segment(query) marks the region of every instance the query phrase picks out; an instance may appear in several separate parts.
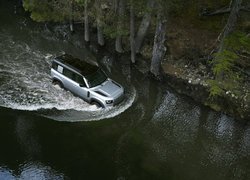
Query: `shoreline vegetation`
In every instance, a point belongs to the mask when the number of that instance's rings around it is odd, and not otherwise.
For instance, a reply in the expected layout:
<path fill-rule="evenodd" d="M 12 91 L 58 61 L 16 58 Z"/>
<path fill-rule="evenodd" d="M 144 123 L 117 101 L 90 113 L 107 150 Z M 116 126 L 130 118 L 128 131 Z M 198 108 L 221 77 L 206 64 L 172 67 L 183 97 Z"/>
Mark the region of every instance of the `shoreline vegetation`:
<path fill-rule="evenodd" d="M 70 31 L 75 31 L 75 27 L 80 24 L 84 27 L 82 34 L 84 38 L 85 42 L 96 42 L 99 47 L 103 47 L 111 49 L 110 51 L 120 54 L 129 53 L 131 65 L 140 63 L 137 57 L 141 55 L 149 66 L 149 72 L 157 79 L 163 78 L 166 82 L 178 92 L 191 97 L 195 100 L 217 111 L 221 111 L 238 119 L 250 120 L 250 3 L 246 0 L 193 0 L 189 1 L 179 0 L 80 0 L 47 0 L 43 1 L 35 0 L 23 0 L 22 5 L 26 11 L 30 13 L 30 17 L 35 21 L 40 22 L 45 22 L 68 23 Z M 91 36 L 93 32 L 96 36 Z"/>

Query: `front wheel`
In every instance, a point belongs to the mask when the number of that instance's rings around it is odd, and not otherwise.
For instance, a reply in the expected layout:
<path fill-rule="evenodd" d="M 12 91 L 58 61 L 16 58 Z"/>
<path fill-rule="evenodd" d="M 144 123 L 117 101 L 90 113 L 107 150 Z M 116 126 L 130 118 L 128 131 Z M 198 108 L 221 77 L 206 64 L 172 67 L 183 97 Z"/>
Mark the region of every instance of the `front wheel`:
<path fill-rule="evenodd" d="M 99 102 L 93 101 L 92 100 L 91 105 L 94 105 L 98 108 L 103 108 L 103 107 Z"/>
<path fill-rule="evenodd" d="M 52 84 L 53 82 L 53 85 L 58 86 L 61 88 L 63 88 L 63 84 L 59 81 L 57 80 L 53 80 Z"/>

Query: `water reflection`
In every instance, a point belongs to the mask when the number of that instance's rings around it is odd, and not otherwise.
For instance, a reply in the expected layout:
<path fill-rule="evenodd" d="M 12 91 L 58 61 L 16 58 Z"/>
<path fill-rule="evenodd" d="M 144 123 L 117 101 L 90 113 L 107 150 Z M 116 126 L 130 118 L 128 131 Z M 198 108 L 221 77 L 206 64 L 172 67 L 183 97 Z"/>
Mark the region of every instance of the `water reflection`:
<path fill-rule="evenodd" d="M 46 179 L 60 180 L 65 179 L 65 176 L 63 174 L 59 173 L 50 167 L 42 164 L 39 162 L 27 162 L 29 163 L 22 164 L 17 170 L 13 171 L 14 170 L 9 170 L 8 168 L 0 167 L 0 179 L 3 180 L 14 180 L 18 179 L 23 180 L 36 180 L 34 179 L 41 180 L 48 180 Z"/>
<path fill-rule="evenodd" d="M 12 171 L 6 168 L 2 167 L 0 167 L 0 179 L 5 180 L 15 180 L 16 179 L 15 176 L 14 176 Z"/>
<path fill-rule="evenodd" d="M 25 164 L 20 167 L 20 176 L 19 174 L 20 179 L 40 179 L 44 180 L 49 179 L 53 179 L 58 180 L 66 178 L 64 176 L 64 175 L 57 172 L 50 167 L 48 166 L 46 166 L 40 163 L 28 162 L 30 163 Z"/>
<path fill-rule="evenodd" d="M 33 122 L 31 122 L 27 123 L 26 119 L 23 117 L 18 117 L 17 122 L 16 120 L 16 125 L 15 129 L 16 135 L 19 145 L 24 153 L 25 153 L 27 157 L 34 157 L 38 158 L 41 154 L 41 146 L 38 140 L 37 134 L 34 131 L 34 127 L 35 129 Z"/>
<path fill-rule="evenodd" d="M 184 103 L 183 99 L 169 92 L 166 92 L 162 99 L 162 103 L 158 106 L 152 119 L 152 122 L 147 125 L 148 131 L 145 135 L 147 135 L 151 142 L 151 147 L 157 158 L 167 163 L 172 162 L 181 168 L 176 172 L 184 172 L 188 177 L 192 177 L 192 172 L 201 177 L 207 172 L 212 170 L 215 174 L 207 174 L 208 180 L 212 177 L 218 179 L 227 177 L 239 179 L 243 179 L 249 176 L 249 167 L 250 163 L 249 154 L 250 150 L 249 145 L 249 126 L 243 125 L 237 122 L 233 119 L 221 114 L 210 111 L 204 108 L 199 107 L 193 103 Z M 187 168 L 186 171 L 180 167 Z M 198 171 L 194 172 L 197 167 Z"/>

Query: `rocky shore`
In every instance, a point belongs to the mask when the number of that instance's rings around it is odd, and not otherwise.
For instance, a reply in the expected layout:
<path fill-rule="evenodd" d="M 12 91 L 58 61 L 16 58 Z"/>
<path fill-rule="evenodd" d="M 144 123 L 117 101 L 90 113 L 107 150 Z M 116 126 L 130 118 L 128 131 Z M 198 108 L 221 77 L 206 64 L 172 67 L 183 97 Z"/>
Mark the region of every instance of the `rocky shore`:
<path fill-rule="evenodd" d="M 212 76 L 204 65 L 200 65 L 197 69 L 191 66 L 178 64 L 174 64 L 165 62 L 162 66 L 164 79 L 168 85 L 175 89 L 178 93 L 186 95 L 192 98 L 196 101 L 204 105 L 209 107 L 214 110 L 222 112 L 235 118 L 241 120 L 250 120 L 250 86 L 249 82 L 242 84 L 241 89 L 242 87 L 241 95 L 237 96 L 231 92 L 227 91 L 221 96 L 215 98 L 209 97 L 209 85 L 208 80 L 212 78 Z"/>

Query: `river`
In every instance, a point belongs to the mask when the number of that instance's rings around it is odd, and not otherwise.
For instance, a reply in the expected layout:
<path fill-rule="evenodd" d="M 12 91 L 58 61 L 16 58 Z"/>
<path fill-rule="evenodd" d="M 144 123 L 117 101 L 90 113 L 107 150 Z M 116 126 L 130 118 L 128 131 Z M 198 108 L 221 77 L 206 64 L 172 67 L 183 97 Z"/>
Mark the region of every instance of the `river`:
<path fill-rule="evenodd" d="M 70 34 L 68 25 L 45 25 L 32 22 L 13 1 L 0 0 L 0 143 L 0 180 L 21 179 L 113 179 L 121 180 L 130 179 L 214 179 L 222 180 L 235 179 L 250 179 L 250 124 L 246 122 L 240 122 L 223 114 L 212 111 L 184 96 L 179 95 L 169 88 L 164 83 L 155 81 L 137 68 L 130 65 L 129 60 L 126 56 L 116 56 L 101 52 L 93 55 L 84 44 L 81 33 Z M 55 56 L 66 52 L 82 58 L 96 59 L 109 76 L 123 85 L 126 90 L 126 99 L 116 107 L 103 110 L 90 105 L 66 91 L 51 85 L 50 73 L 51 59 Z"/>

